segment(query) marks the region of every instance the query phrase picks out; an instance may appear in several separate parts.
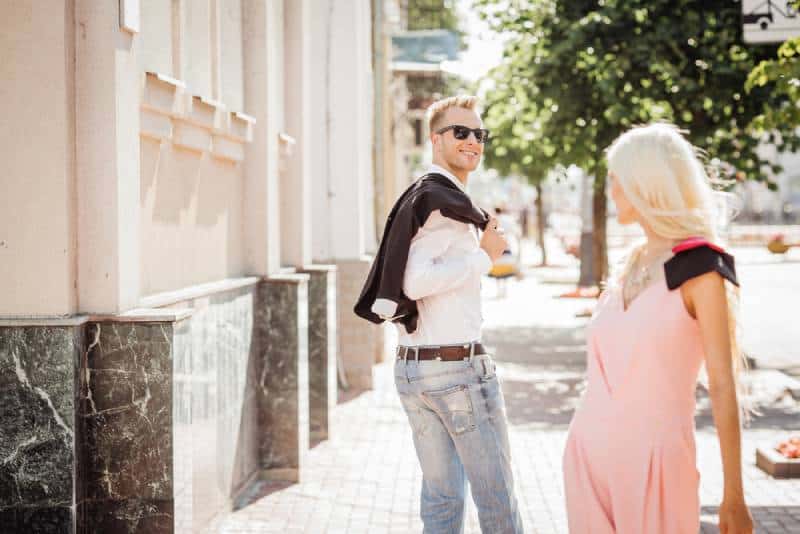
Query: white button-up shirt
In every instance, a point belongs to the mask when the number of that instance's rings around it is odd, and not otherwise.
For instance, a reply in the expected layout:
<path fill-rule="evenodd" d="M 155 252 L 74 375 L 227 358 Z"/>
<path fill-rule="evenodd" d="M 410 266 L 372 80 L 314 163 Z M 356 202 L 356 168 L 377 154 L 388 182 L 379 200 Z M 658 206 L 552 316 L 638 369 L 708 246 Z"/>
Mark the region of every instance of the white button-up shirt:
<path fill-rule="evenodd" d="M 477 230 L 473 225 L 459 222 L 442 215 L 439 210 L 434 210 L 412 239 L 404 276 L 403 290 L 408 298 L 416 301 L 419 313 L 417 330 L 409 335 L 402 324 L 397 323 L 400 346 L 417 346 L 457 344 L 480 340 L 482 320 L 480 292 L 481 277 L 491 269 L 492 263 L 487 253 L 480 248 Z M 427 172 L 445 175 L 464 192 L 464 185 L 448 171 L 436 165 L 432 165 Z M 379 298 L 371 309 L 381 316 L 386 304 Z"/>

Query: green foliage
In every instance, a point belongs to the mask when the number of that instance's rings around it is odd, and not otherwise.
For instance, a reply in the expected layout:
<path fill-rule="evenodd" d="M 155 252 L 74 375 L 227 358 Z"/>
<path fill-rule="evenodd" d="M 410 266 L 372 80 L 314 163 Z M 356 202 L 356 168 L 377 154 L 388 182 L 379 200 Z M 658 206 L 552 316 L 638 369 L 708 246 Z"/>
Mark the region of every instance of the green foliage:
<path fill-rule="evenodd" d="M 407 30 L 447 29 L 459 35 L 459 41 L 462 49 L 465 45 L 465 33 L 462 28 L 456 6 L 455 0 L 406 0 L 400 4 L 406 9 Z"/>
<path fill-rule="evenodd" d="M 424 30 L 443 29 L 451 31 L 458 36 L 459 46 L 462 50 L 466 46 L 465 35 L 456 7 L 456 0 L 402 0 L 400 5 L 405 11 L 408 30 Z M 410 95 L 412 107 L 425 107 L 432 101 L 437 100 L 445 96 L 462 92 L 461 81 L 454 76 L 444 73 L 434 75 L 422 76 L 409 76 L 405 82 Z"/>
<path fill-rule="evenodd" d="M 621 133 L 633 125 L 660 120 L 670 121 L 687 130 L 690 141 L 706 150 L 722 176 L 765 180 L 768 164 L 755 153 L 760 139 L 754 135 L 751 123 L 766 109 L 783 108 L 788 98 L 755 84 L 747 94 L 744 84 L 756 64 L 775 55 L 776 46 L 748 46 L 742 40 L 741 3 L 728 0 L 539 0 L 473 0 L 476 7 L 494 30 L 507 37 L 503 64 L 489 75 L 495 87 L 488 91 L 487 123 L 495 137 L 486 160 L 503 168 L 514 164 L 500 161 L 505 157 L 542 159 L 538 166 L 575 164 L 591 171 L 602 182 L 604 175 L 604 149 Z M 797 147 L 799 141 L 792 128 L 779 124 L 766 135 L 782 149 Z"/>
<path fill-rule="evenodd" d="M 777 106 L 773 107 L 765 105 L 761 114 L 756 117 L 753 124 L 756 130 L 760 132 L 768 132 L 777 129 L 791 127 L 796 128 L 800 127 L 800 37 L 788 40 L 779 47 L 776 58 L 760 62 L 751 72 L 747 80 L 746 87 L 749 94 L 757 88 L 765 88 L 771 91 L 777 97 L 784 97 L 784 101 Z M 795 9 L 800 9 L 800 0 L 793 3 Z"/>

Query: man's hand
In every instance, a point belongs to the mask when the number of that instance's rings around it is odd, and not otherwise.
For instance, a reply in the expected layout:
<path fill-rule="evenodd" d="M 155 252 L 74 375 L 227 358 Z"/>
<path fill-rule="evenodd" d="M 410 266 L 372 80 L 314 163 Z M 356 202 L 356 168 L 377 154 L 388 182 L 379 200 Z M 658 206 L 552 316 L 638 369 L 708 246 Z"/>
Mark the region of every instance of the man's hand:
<path fill-rule="evenodd" d="M 508 244 L 506 240 L 498 229 L 498 222 L 496 218 L 491 217 L 481 238 L 480 246 L 488 255 L 494 263 L 508 247 Z"/>

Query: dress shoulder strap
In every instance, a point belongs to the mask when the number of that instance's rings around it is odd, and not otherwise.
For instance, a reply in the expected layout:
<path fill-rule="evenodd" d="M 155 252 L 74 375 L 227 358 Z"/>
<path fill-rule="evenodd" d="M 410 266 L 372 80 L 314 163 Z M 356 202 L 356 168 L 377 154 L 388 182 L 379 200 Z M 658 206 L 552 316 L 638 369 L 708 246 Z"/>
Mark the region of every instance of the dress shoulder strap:
<path fill-rule="evenodd" d="M 734 257 L 719 246 L 701 237 L 691 237 L 681 242 L 672 249 L 674 256 L 664 264 L 665 275 L 668 288 L 672 290 L 677 288 L 690 279 L 712 271 L 715 271 L 735 285 L 740 286 L 736 274 Z"/>

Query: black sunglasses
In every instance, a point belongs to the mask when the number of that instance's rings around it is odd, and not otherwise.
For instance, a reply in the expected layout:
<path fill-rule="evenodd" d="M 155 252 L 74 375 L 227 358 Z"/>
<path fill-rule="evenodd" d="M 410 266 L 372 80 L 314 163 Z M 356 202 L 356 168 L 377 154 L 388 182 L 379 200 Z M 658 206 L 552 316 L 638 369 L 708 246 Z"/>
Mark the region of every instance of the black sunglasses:
<path fill-rule="evenodd" d="M 449 125 L 438 130 L 434 133 L 442 134 L 449 130 L 453 130 L 454 137 L 458 140 L 464 140 L 468 138 L 470 133 L 473 133 L 477 142 L 482 144 L 488 141 L 490 132 L 486 129 L 478 128 L 472 129 L 462 125 Z"/>

